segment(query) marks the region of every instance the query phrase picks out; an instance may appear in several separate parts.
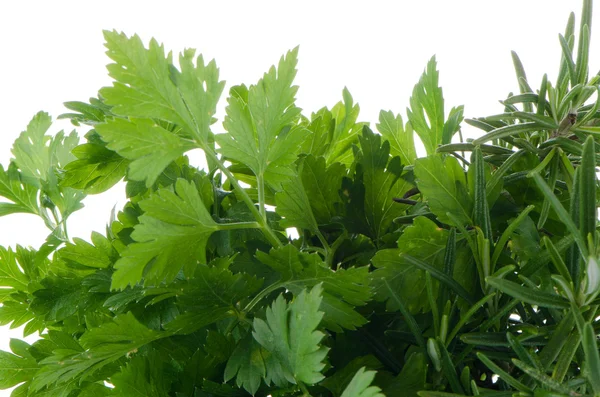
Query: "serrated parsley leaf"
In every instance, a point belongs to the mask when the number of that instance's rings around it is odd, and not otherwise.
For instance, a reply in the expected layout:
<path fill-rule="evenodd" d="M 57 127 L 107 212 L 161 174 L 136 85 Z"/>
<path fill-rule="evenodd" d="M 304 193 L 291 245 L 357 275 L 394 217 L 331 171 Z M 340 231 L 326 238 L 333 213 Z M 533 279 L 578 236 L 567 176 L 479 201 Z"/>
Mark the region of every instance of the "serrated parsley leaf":
<path fill-rule="evenodd" d="M 319 232 L 318 225 L 330 223 L 333 217 L 339 215 L 343 212 L 343 203 L 339 194 L 342 187 L 342 179 L 346 172 L 345 167 L 339 163 L 334 163 L 327 168 L 324 157 L 316 157 L 310 155 L 300 161 L 298 168 L 298 175 L 283 184 L 282 190 L 275 195 L 278 214 L 286 219 L 280 222 L 285 227 L 292 226 L 309 230 L 314 233 Z"/>
<path fill-rule="evenodd" d="M 418 159 L 415 164 L 414 170 L 419 190 L 426 199 L 431 210 L 438 218 L 441 222 L 454 225 L 453 221 L 446 213 L 450 213 L 463 224 L 472 224 L 471 215 L 473 211 L 473 203 L 467 191 L 467 180 L 463 169 L 455 158 L 451 156 L 446 157 L 444 161 L 439 155 L 434 155 Z"/>
<path fill-rule="evenodd" d="M 266 350 L 270 352 L 279 363 L 287 381 L 291 383 L 301 382 L 310 385 L 316 384 L 324 378 L 321 372 L 325 365 L 323 361 L 329 349 L 319 344 L 324 335 L 322 332 L 316 330 L 324 314 L 318 310 L 321 303 L 321 295 L 322 289 L 318 284 L 310 292 L 304 291 L 300 294 L 290 303 L 286 302 L 281 294 L 266 311 L 266 321 L 259 318 L 254 319 L 253 336 Z"/>
<path fill-rule="evenodd" d="M 369 285 L 368 267 L 341 269 L 334 271 L 325 265 L 318 255 L 300 252 L 292 245 L 287 245 L 279 249 L 272 249 L 268 254 L 258 251 L 255 256 L 262 262 L 278 273 L 281 277 L 279 284 L 295 294 L 299 294 L 306 288 L 321 285 L 323 289 L 321 309 L 326 315 L 323 321 L 327 328 L 340 333 L 343 327 L 352 330 L 366 323 L 366 319 L 354 310 L 354 306 L 363 306 L 370 300 L 371 292 Z"/>
<path fill-rule="evenodd" d="M 0 389 L 5 389 L 16 385 L 22 382 L 30 380 L 39 368 L 36 361 L 28 351 L 29 345 L 21 340 L 11 339 L 10 346 L 13 354 L 0 350 Z"/>
<path fill-rule="evenodd" d="M 0 195 L 13 203 L 8 203 L 4 202 L 0 203 L 0 216 L 16 213 L 26 213 L 39 214 L 39 208 L 37 203 L 38 189 L 34 186 L 27 183 L 22 183 L 20 175 L 13 162 L 6 171 L 0 164 Z"/>
<path fill-rule="evenodd" d="M 115 31 L 104 31 L 108 56 L 116 63 L 108 65 L 109 74 L 116 80 L 112 87 L 105 87 L 100 92 L 107 105 L 113 106 L 112 112 L 119 115 L 143 118 L 156 118 L 168 121 L 177 125 L 184 129 L 186 133 L 197 140 L 199 144 L 206 145 L 210 134 L 209 127 L 214 121 L 213 117 L 218 99 L 224 87 L 224 82 L 218 80 L 218 70 L 214 61 L 206 65 L 201 55 L 193 65 L 194 50 L 186 50 L 180 57 L 181 72 L 172 65 L 172 54 L 165 55 L 164 47 L 152 39 L 147 50 L 137 34 L 129 38 L 124 34 L 120 34 Z"/>
<path fill-rule="evenodd" d="M 248 166 L 258 178 L 277 183 L 281 180 L 280 174 L 293 163 L 299 150 L 299 146 L 305 137 L 304 129 L 294 125 L 301 111 L 294 104 L 295 96 L 298 86 L 292 86 L 296 71 L 298 48 L 295 48 L 280 59 L 277 69 L 273 66 L 257 84 L 249 87 L 237 86 L 231 89 L 228 101 L 227 113 L 223 124 L 228 133 L 215 135 L 215 139 L 220 147 L 220 152 L 227 158 Z"/>
<path fill-rule="evenodd" d="M 199 329 L 229 316 L 235 315 L 236 306 L 238 302 L 254 295 L 262 285 L 262 280 L 242 273 L 233 274 L 230 270 L 217 267 L 211 267 L 199 264 L 193 278 L 184 282 L 179 282 L 174 285 L 178 299 L 177 305 L 182 313 L 167 325 L 167 329 L 184 334 L 191 333 Z"/>
<path fill-rule="evenodd" d="M 79 238 L 74 238 L 72 243 L 68 242 L 65 247 L 58 251 L 61 259 L 88 267 L 101 269 L 106 268 L 112 264 L 111 255 L 112 257 L 112 247 L 110 241 L 100 233 L 92 232 L 92 242 L 95 244 L 91 244 L 84 240 Z"/>
<path fill-rule="evenodd" d="M 379 115 L 379 122 L 376 126 L 378 131 L 380 132 L 384 139 L 390 142 L 390 151 L 393 156 L 400 156 L 401 162 L 404 165 L 413 164 L 417 156 L 414 143 L 414 135 L 412 127 L 410 123 L 403 124 L 403 121 L 401 115 L 395 115 L 390 111 L 384 111 L 382 110 Z"/>
<path fill-rule="evenodd" d="M 355 149 L 356 169 L 353 182 L 347 178 L 343 187 L 343 192 L 347 206 L 347 226 L 350 230 L 370 236 L 376 244 L 382 236 L 388 233 L 394 218 L 403 214 L 407 206 L 393 201 L 393 197 L 402 197 L 412 186 L 402 178 L 403 167 L 399 157 L 390 157 L 390 144 L 387 140 L 382 142 L 381 136 L 373 133 L 368 127 L 363 127 L 363 135 L 359 137 L 360 149 Z"/>
<path fill-rule="evenodd" d="M 376 300 L 387 301 L 387 309 L 391 311 L 399 309 L 394 298 L 393 294 L 399 294 L 403 302 L 411 313 L 416 313 L 428 306 L 424 272 L 405 262 L 401 259 L 400 254 L 407 254 L 420 259 L 438 268 L 442 268 L 448 232 L 440 228 L 431 220 L 421 215 L 414 220 L 413 224 L 407 227 L 397 242 L 399 248 L 379 250 L 372 259 L 372 263 L 377 269 L 371 274 Z M 386 286 L 392 286 L 393 293 Z"/>
<path fill-rule="evenodd" d="M 6 248 L 0 246 L 0 287 L 11 287 L 18 291 L 26 291 L 29 279 L 21 269 L 17 261 L 17 257 L 11 248 L 6 249 Z"/>
<path fill-rule="evenodd" d="M 318 225 L 311 208 L 311 201 L 303 185 L 302 179 L 298 176 L 295 176 L 282 184 L 282 190 L 275 195 L 276 205 L 276 212 L 284 218 L 280 223 L 282 227 L 286 228 L 291 227 L 296 227 L 308 230 L 314 233 L 319 233 Z"/>
<path fill-rule="evenodd" d="M 31 388 L 35 391 L 49 385 L 69 382 L 77 379 L 84 380 L 102 367 L 115 361 L 127 354 L 155 340 L 166 335 L 163 333 L 149 329 L 141 323 L 130 312 L 115 317 L 110 321 L 96 328 L 92 328 L 84 333 L 79 340 L 85 351 L 81 352 L 76 352 L 72 350 L 54 350 L 53 355 L 43 359 L 40 363 L 42 367 L 31 384 Z"/>
<path fill-rule="evenodd" d="M 356 373 L 340 397 L 385 397 L 380 388 L 376 386 L 370 386 L 376 374 L 376 371 L 365 371 L 365 367 L 361 367 Z"/>
<path fill-rule="evenodd" d="M 421 139 L 428 154 L 434 154 L 438 145 L 442 143 L 442 139 L 444 123 L 444 103 L 442 89 L 438 86 L 439 76 L 435 56 L 429 60 L 426 68 L 419 81 L 414 87 L 412 95 L 410 99 L 410 107 L 407 111 L 408 118 L 414 129 Z"/>
<path fill-rule="evenodd" d="M 146 182 L 146 187 L 152 186 L 158 177 L 169 164 L 187 151 L 195 147 L 191 141 L 185 140 L 149 119 L 113 119 L 104 124 L 99 124 L 96 128 L 101 137 L 107 144 L 107 148 L 116 152 L 125 159 L 130 160 L 128 175 L 131 179 Z"/>
<path fill-rule="evenodd" d="M 224 379 L 226 382 L 235 377 L 237 386 L 242 387 L 251 394 L 254 395 L 258 389 L 262 378 L 266 376 L 266 370 L 264 360 L 261 352 L 262 348 L 256 341 L 249 332 L 247 336 L 240 340 L 228 361 L 224 373 Z"/>
<path fill-rule="evenodd" d="M 128 245 L 115 265 L 116 271 L 113 276 L 111 289 L 123 289 L 129 285 L 134 285 L 143 279 L 146 285 L 172 281 L 182 268 L 189 274 L 198 262 L 206 263 L 206 244 L 211 234 L 218 229 L 218 225 L 207 211 L 195 184 L 179 178 L 175 185 L 175 192 L 166 188 L 160 189 L 148 198 L 139 203 L 144 212 L 131 235 L 136 242 Z"/>
<path fill-rule="evenodd" d="M 163 361 L 157 353 L 153 352 L 148 357 L 142 356 L 136 356 L 119 372 L 111 377 L 110 381 L 114 387 L 110 396 L 121 397 L 162 397 L 169 394 L 170 384 L 168 377 L 165 377 Z"/>

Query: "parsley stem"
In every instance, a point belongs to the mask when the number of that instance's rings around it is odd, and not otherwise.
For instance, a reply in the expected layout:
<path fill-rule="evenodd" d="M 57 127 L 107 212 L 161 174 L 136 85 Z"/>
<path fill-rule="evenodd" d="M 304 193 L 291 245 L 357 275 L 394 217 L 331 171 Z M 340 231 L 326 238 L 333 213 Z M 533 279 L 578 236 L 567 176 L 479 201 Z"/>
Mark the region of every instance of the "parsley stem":
<path fill-rule="evenodd" d="M 233 223 L 219 223 L 218 226 L 219 230 L 227 230 L 248 229 L 259 229 L 263 227 L 257 222 L 235 222 Z"/>
<path fill-rule="evenodd" d="M 259 210 L 261 215 L 266 222 L 265 196 L 264 177 L 264 176 L 261 172 L 260 175 L 257 175 L 258 197 Z"/>
<path fill-rule="evenodd" d="M 237 180 L 230 171 L 210 148 L 205 145 L 199 144 L 205 153 L 205 155 L 215 162 L 220 170 L 234 186 L 236 194 L 243 200 L 259 224 L 265 236 L 273 246 L 278 248 L 283 246 L 279 238 L 267 223 L 266 217 L 263 217 L 246 191 L 239 184 Z"/>

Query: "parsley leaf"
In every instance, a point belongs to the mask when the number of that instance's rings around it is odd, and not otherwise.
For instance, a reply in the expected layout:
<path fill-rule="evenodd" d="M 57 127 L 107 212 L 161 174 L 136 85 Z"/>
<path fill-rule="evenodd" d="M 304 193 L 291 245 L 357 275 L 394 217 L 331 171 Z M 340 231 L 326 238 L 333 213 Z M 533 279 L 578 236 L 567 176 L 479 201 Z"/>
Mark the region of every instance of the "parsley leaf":
<path fill-rule="evenodd" d="M 165 55 L 163 46 L 151 39 L 148 50 L 136 34 L 130 38 L 115 31 L 104 31 L 108 56 L 116 63 L 108 65 L 109 75 L 115 79 L 113 86 L 103 88 L 100 93 L 106 104 L 113 107 L 110 111 L 119 115 L 141 118 L 156 118 L 165 120 L 184 128 L 185 132 L 202 144 L 206 145 L 210 134 L 209 127 L 214 121 L 212 116 L 215 112 L 216 104 L 224 86 L 224 82 L 218 80 L 218 70 L 214 61 L 206 65 L 201 55 L 193 65 L 194 50 L 186 50 L 179 58 L 181 72 L 173 67 L 171 54 Z"/>
<path fill-rule="evenodd" d="M 272 67 L 257 84 L 249 87 L 237 86 L 231 89 L 228 101 L 227 113 L 223 124 L 228 133 L 215 135 L 215 139 L 220 147 L 220 152 L 227 158 L 243 164 L 250 168 L 260 181 L 265 178 L 267 182 L 279 183 L 282 179 L 279 174 L 286 174 L 290 164 L 294 161 L 305 134 L 302 128 L 294 127 L 301 110 L 294 105 L 295 97 L 298 87 L 292 85 L 296 74 L 298 47 L 279 60 L 278 68 Z"/>
<path fill-rule="evenodd" d="M 361 367 L 356 373 L 340 397 L 386 397 L 381 392 L 380 388 L 376 386 L 370 386 L 376 374 L 376 371 L 365 371 L 365 367 Z"/>
<path fill-rule="evenodd" d="M 321 301 L 322 286 L 317 285 L 310 292 L 304 291 L 297 296 L 291 303 L 286 302 L 281 294 L 266 311 L 266 321 L 255 317 L 253 336 L 277 361 L 286 380 L 291 383 L 301 382 L 310 385 L 317 383 L 325 377 L 320 373 L 325 365 L 322 361 L 325 357 L 329 349 L 319 344 L 324 335 L 322 332 L 316 330 L 323 316 L 322 312 L 318 311 Z"/>
<path fill-rule="evenodd" d="M 136 242 L 128 246 L 116 263 L 111 289 L 123 289 L 128 285 L 134 285 L 143 279 L 145 285 L 167 281 L 172 281 L 182 267 L 189 274 L 197 262 L 206 263 L 206 244 L 211 234 L 219 228 L 206 209 L 195 184 L 179 178 L 175 185 L 175 192 L 165 188 L 159 190 L 148 198 L 140 202 L 140 206 L 144 211 L 131 236 Z"/>

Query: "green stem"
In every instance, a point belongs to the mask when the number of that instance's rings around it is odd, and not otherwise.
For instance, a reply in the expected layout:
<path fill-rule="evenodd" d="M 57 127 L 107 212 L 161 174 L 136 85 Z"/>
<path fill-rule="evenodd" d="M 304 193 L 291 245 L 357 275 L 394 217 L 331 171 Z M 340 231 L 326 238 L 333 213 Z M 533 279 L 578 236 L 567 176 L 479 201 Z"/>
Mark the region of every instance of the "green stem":
<path fill-rule="evenodd" d="M 346 239 L 348 234 L 346 229 L 344 229 L 342 233 L 333 243 L 327 252 L 328 252 L 325 260 L 327 265 L 331 268 L 333 264 L 333 262 L 334 256 L 337 250 L 345 240 Z"/>
<path fill-rule="evenodd" d="M 248 229 L 259 229 L 263 227 L 257 222 L 235 222 L 233 223 L 226 223 L 218 224 L 219 231 L 220 230 L 227 230 Z"/>
<path fill-rule="evenodd" d="M 260 214 L 265 221 L 266 221 L 265 197 L 265 193 L 264 178 L 262 171 L 257 177 L 258 197 Z"/>
<path fill-rule="evenodd" d="M 283 245 L 275 233 L 268 224 L 265 217 L 263 217 L 246 191 L 240 186 L 238 181 L 224 164 L 220 160 L 213 151 L 203 145 L 199 145 L 204 151 L 206 156 L 215 162 L 220 170 L 228 179 L 231 182 L 235 189 L 236 194 L 244 201 L 263 231 L 266 237 L 273 246 L 279 248 L 283 246 Z"/>
<path fill-rule="evenodd" d="M 267 287 L 257 294 L 246 306 L 243 310 L 243 313 L 247 313 L 251 311 L 257 303 L 261 301 L 265 296 L 276 290 L 280 288 L 283 288 L 285 286 L 280 282 L 278 282 Z"/>
<path fill-rule="evenodd" d="M 303 393 L 303 397 L 310 397 L 311 395 L 306 387 L 302 382 L 298 381 L 298 385 L 300 389 Z"/>

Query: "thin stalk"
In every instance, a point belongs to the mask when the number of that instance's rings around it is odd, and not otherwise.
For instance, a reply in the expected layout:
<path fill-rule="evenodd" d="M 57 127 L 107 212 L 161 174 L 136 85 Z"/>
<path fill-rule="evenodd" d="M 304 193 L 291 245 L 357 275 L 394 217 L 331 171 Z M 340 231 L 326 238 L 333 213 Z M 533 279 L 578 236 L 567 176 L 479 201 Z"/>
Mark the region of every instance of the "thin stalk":
<path fill-rule="evenodd" d="M 263 217 L 246 191 L 240 186 L 238 181 L 224 164 L 220 160 L 213 151 L 203 145 L 199 145 L 204 151 L 206 156 L 215 162 L 221 171 L 233 185 L 236 192 L 249 209 L 259 224 L 265 236 L 274 247 L 279 248 L 283 246 L 283 245 L 275 233 L 268 224 L 265 217 Z"/>
<path fill-rule="evenodd" d="M 248 229 L 259 229 L 263 227 L 257 222 L 235 222 L 233 223 L 222 223 L 218 224 L 218 225 L 219 230 L 227 230 Z"/>
<path fill-rule="evenodd" d="M 267 221 L 266 220 L 265 195 L 264 176 L 261 172 L 257 177 L 258 197 L 259 210 L 260 214 L 265 221 Z"/>

